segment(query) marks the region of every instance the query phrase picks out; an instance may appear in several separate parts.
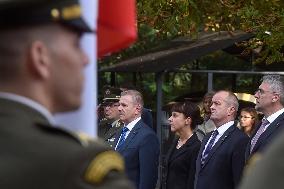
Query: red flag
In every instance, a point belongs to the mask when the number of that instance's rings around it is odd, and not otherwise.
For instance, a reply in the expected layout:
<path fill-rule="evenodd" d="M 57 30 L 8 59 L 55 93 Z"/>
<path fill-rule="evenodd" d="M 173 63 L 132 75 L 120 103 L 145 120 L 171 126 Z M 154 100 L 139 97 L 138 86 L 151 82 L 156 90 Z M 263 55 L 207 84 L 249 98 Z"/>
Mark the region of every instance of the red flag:
<path fill-rule="evenodd" d="M 99 3 L 98 28 L 97 27 L 98 47 L 98 57 L 101 57 L 107 54 L 115 52 L 123 48 L 127 47 L 136 40 L 137 36 L 136 11 L 136 4 L 135 0 L 100 0 Z"/>

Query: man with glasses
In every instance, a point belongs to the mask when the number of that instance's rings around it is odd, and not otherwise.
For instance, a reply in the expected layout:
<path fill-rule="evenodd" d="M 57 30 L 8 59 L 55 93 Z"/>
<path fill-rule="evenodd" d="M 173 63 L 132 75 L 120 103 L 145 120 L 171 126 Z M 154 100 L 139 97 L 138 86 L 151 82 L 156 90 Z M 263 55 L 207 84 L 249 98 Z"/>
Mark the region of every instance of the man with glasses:
<path fill-rule="evenodd" d="M 262 122 L 256 129 L 254 134 L 252 136 L 250 141 L 247 146 L 246 155 L 246 161 L 254 155 L 254 154 L 262 152 L 271 141 L 284 127 L 284 106 L 283 108 L 284 102 L 284 76 L 278 75 L 267 75 L 262 78 L 262 83 L 261 84 L 255 93 L 256 103 L 255 109 L 263 113 L 264 117 L 261 122 Z"/>
<path fill-rule="evenodd" d="M 105 91 L 103 100 L 102 105 L 104 108 L 104 119 L 100 122 L 99 127 L 98 133 L 99 137 L 103 138 L 111 147 L 114 147 L 115 136 L 118 131 L 120 130 L 123 125 L 121 121 L 119 119 L 119 110 L 118 110 L 120 94 L 122 92 L 119 88 L 108 87 Z"/>

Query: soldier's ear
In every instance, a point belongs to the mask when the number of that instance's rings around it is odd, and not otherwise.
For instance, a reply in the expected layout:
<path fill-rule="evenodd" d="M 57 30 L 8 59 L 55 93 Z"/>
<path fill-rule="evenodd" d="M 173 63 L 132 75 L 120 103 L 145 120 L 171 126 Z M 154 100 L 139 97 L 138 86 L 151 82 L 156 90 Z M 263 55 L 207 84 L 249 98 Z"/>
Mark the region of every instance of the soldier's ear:
<path fill-rule="evenodd" d="M 39 40 L 36 40 L 31 43 L 29 50 L 29 57 L 28 66 L 29 70 L 33 73 L 34 76 L 42 78 L 48 78 L 50 74 L 50 61 L 48 49 L 45 43 Z"/>

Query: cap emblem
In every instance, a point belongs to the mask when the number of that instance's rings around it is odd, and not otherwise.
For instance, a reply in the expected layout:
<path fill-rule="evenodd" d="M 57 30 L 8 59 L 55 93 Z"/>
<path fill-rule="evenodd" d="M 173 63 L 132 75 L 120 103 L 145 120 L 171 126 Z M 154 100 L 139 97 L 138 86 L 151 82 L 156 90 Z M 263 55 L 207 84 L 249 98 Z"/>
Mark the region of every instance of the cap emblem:
<path fill-rule="evenodd" d="M 105 92 L 106 95 L 110 95 L 111 93 L 111 92 L 108 88 Z"/>
<path fill-rule="evenodd" d="M 82 13 L 81 8 L 79 5 L 71 5 L 73 6 L 66 7 L 62 9 L 62 16 L 64 20 L 69 20 L 81 17 Z"/>
<path fill-rule="evenodd" d="M 78 18 L 80 18 L 82 14 L 81 9 L 81 7 L 80 6 L 76 4 L 77 5 L 73 5 L 71 6 L 65 7 L 61 10 L 60 10 L 56 8 L 51 9 L 51 11 L 50 13 L 53 19 L 54 18 L 56 20 L 60 19 L 60 17 L 64 20 L 70 20 Z"/>

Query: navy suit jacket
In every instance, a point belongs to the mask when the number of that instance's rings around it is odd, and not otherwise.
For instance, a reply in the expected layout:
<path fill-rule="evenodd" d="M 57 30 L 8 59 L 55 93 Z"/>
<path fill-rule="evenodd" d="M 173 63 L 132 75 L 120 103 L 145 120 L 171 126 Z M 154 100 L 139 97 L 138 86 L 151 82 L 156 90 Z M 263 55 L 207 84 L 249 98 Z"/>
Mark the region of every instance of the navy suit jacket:
<path fill-rule="evenodd" d="M 154 131 L 141 120 L 136 123 L 136 124 L 127 137 L 123 145 L 117 150 L 124 158 L 125 162 L 126 172 L 130 180 L 136 184 L 137 189 L 153 189 L 155 188 L 158 176 L 159 154 L 160 151 L 158 139 Z M 116 145 L 118 140 L 121 132 L 119 132 L 115 143 Z"/>
<path fill-rule="evenodd" d="M 194 184 L 195 168 L 196 160 L 200 147 L 200 142 L 195 132 L 181 148 L 177 150 L 176 147 L 178 140 L 178 138 L 173 142 L 171 147 L 168 152 L 165 162 L 165 164 L 162 176 L 162 182 L 161 189 L 193 189 Z"/>
<path fill-rule="evenodd" d="M 250 157 L 257 152 L 260 153 L 261 153 L 266 146 L 266 145 L 270 143 L 272 139 L 274 139 L 280 132 L 284 127 L 284 113 L 282 113 L 275 119 L 261 135 L 257 141 L 251 153 L 250 154 L 251 142 L 250 140 L 249 143 L 248 143 L 245 155 L 246 161 L 249 160 Z M 251 141 L 254 136 L 259 128 L 261 124 L 260 124 L 255 131 L 256 132 L 252 135 L 251 139 Z"/>
<path fill-rule="evenodd" d="M 153 123 L 152 110 L 145 108 L 143 108 L 141 118 L 145 124 L 152 128 L 153 129 L 154 129 L 153 127 Z"/>
<path fill-rule="evenodd" d="M 201 156 L 207 142 L 211 136 L 212 132 L 205 136 L 202 142 L 198 157 L 197 156 L 196 166 L 195 185 L 195 189 L 232 189 L 236 188 L 240 180 L 245 163 L 245 159 L 244 157 L 247 144 L 249 140 L 248 136 L 241 131 L 234 125 L 229 127 L 221 137 L 215 144 L 209 153 L 207 157 L 203 166 L 201 166 Z"/>

